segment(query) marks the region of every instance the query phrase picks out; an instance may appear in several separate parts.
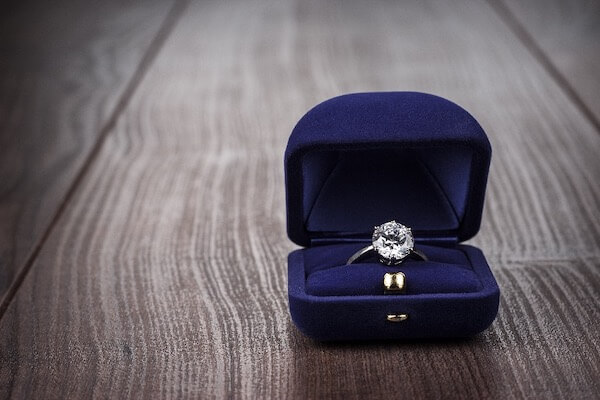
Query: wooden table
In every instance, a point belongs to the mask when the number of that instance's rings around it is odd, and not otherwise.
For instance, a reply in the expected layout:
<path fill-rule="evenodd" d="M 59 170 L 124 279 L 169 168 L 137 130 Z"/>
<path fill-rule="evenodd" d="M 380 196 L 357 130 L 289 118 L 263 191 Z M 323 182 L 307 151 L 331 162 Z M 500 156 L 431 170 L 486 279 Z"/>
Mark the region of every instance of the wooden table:
<path fill-rule="evenodd" d="M 0 36 L 0 395 L 14 398 L 165 397 L 238 398 L 355 398 L 404 396 L 408 398 L 592 398 L 600 396 L 600 8 L 598 1 L 368 1 L 162 1 L 42 2 L 9 0 L 1 5 Z M 286 238 L 282 155 L 291 127 L 310 106 L 346 91 L 415 90 L 440 94 L 470 109 L 490 136 L 494 152 L 482 228 L 472 243 L 484 251 L 502 289 L 500 315 L 488 331 L 469 341 L 320 344 L 303 337 L 290 322 L 287 300 L 286 255 L 296 247 Z"/>

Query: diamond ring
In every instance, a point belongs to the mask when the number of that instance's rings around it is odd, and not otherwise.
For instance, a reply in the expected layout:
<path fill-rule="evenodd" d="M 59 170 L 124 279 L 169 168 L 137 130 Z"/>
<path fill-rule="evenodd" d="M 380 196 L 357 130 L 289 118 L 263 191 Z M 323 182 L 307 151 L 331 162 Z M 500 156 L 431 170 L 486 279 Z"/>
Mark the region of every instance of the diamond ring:
<path fill-rule="evenodd" d="M 366 257 L 372 253 L 376 253 L 381 263 L 388 265 L 397 265 L 403 262 L 407 257 L 412 256 L 423 261 L 427 261 L 427 257 L 421 251 L 414 249 L 414 238 L 411 229 L 395 221 L 391 221 L 375 227 L 372 239 L 372 244 L 354 253 L 348 260 L 346 264 L 351 264 L 360 260 Z"/>

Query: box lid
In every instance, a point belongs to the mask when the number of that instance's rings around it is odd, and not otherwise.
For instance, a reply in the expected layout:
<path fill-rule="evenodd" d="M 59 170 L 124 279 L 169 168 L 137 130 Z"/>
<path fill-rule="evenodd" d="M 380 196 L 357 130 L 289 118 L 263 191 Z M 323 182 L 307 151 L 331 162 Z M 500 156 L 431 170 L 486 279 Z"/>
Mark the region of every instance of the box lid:
<path fill-rule="evenodd" d="M 285 154 L 285 168 L 288 236 L 297 244 L 307 246 L 322 242 L 368 240 L 375 225 L 394 219 L 412 228 L 416 239 L 422 241 L 447 240 L 457 242 L 472 238 L 479 230 L 491 153 L 489 141 L 477 121 L 466 111 L 454 103 L 437 96 L 415 92 L 375 92 L 343 95 L 323 102 L 306 113 L 292 131 Z"/>

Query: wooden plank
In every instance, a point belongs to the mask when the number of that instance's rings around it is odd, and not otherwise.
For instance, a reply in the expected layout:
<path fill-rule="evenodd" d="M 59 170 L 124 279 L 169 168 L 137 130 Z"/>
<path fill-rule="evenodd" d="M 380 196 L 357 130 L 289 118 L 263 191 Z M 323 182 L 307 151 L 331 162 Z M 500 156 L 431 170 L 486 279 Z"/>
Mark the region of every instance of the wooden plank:
<path fill-rule="evenodd" d="M 506 0 L 491 2 L 506 19 L 508 23 L 520 34 L 540 60 L 548 65 L 548 69 L 557 79 L 563 88 L 596 126 L 600 128 L 600 77 L 598 73 L 598 65 L 600 65 L 600 2 L 596 0 L 552 1 L 529 1 Z"/>
<path fill-rule="evenodd" d="M 16 1 L 3 2 L 0 18 L 0 300 L 21 270 L 48 228 L 76 175 L 84 163 L 101 131 L 105 127 L 167 13 L 171 2 L 135 2 L 102 1 L 92 5 L 76 1 L 62 0 L 55 2 Z"/>
<path fill-rule="evenodd" d="M 600 135 L 488 5 L 466 1 L 397 3 L 383 2 L 230 2 L 196 2 L 189 8 L 106 142 L 0 324 L 0 392 L 15 397 L 196 397 L 270 398 L 381 397 L 397 394 L 412 397 L 565 397 L 591 397 L 599 391 L 600 342 L 597 329 L 600 250 L 598 226 L 600 189 L 596 181 Z M 319 345 L 300 335 L 289 319 L 286 295 L 286 254 L 294 248 L 285 235 L 282 164 L 283 149 L 293 124 L 310 105 L 342 92 L 397 89 L 433 91 L 457 101 L 475 114 L 491 137 L 495 151 L 484 223 L 475 243 L 485 251 L 504 291 L 500 316 L 489 331 L 470 341 Z"/>

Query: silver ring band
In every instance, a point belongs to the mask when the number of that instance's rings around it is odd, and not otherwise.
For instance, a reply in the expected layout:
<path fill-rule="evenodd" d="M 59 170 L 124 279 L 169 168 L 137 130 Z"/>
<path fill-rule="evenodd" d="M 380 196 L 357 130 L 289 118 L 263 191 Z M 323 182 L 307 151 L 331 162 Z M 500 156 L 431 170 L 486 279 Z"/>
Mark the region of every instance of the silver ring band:
<path fill-rule="evenodd" d="M 369 245 L 359 250 L 355 253 L 347 260 L 346 265 L 354 263 L 364 259 L 374 253 L 374 249 L 373 245 Z M 412 249 L 409 256 L 411 256 L 416 259 L 423 261 L 428 261 L 427 256 L 421 251 L 417 249 Z M 389 264 L 385 261 L 384 264 Z"/>

